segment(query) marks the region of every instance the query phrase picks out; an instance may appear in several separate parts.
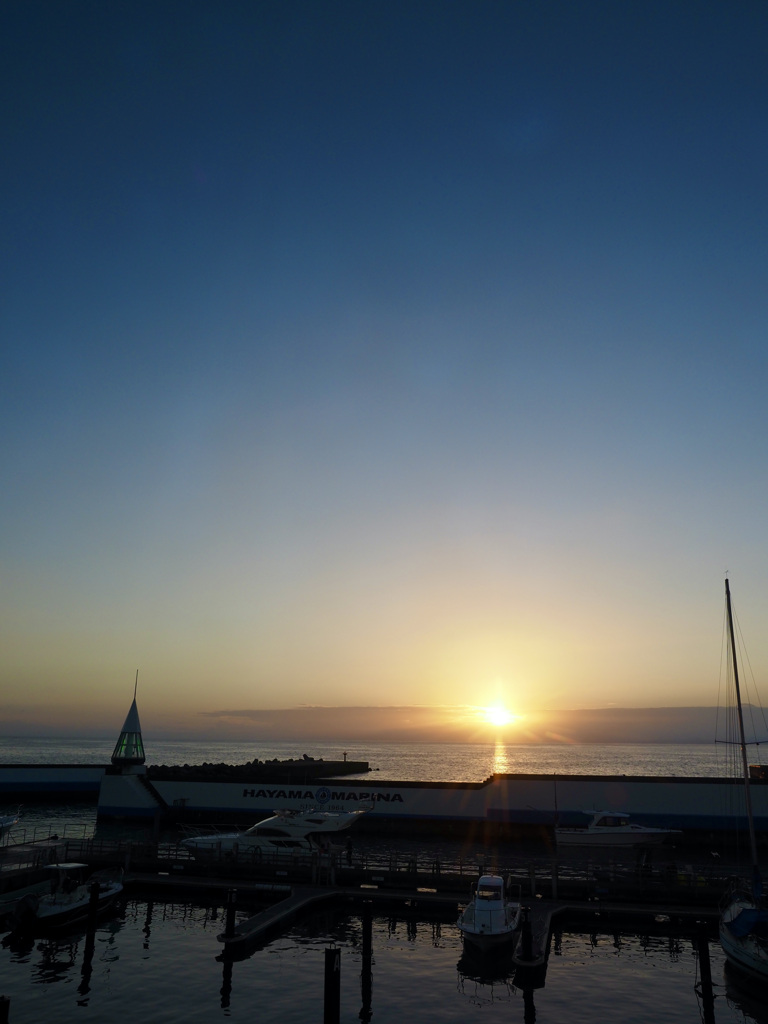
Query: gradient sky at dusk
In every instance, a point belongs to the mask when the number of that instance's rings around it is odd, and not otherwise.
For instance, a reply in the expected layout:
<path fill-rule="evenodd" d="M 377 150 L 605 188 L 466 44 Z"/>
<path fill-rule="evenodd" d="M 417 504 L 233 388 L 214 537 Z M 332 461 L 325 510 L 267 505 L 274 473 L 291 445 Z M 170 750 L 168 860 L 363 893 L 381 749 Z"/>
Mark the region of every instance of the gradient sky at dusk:
<path fill-rule="evenodd" d="M 119 729 L 140 668 L 139 705 L 145 731 L 242 730 L 243 712 L 308 704 L 462 706 L 504 702 L 513 710 L 714 704 L 717 696 L 725 570 L 757 679 L 768 676 L 768 71 L 768 4 L 757 2 L 396 2 L 5 1 L 0 16 L 3 122 L 0 425 L 0 730 Z"/>

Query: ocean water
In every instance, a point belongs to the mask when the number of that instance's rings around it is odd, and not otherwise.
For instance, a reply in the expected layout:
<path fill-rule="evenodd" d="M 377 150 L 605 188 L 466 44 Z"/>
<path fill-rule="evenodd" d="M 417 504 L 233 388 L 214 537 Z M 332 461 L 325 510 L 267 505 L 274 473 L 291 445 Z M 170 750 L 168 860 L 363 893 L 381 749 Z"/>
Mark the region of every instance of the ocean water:
<path fill-rule="evenodd" d="M 606 929 L 598 917 L 588 931 L 563 924 L 554 932 L 546 974 L 532 986 L 503 963 L 490 970 L 465 959 L 457 929 L 451 919 L 373 915 L 371 962 L 363 960 L 363 923 L 358 913 L 327 912 L 309 917 L 237 960 L 224 960 L 216 936 L 224 924 L 221 906 L 128 899 L 88 937 L 82 930 L 55 938 L 4 939 L 0 953 L 2 988 L 9 1000 L 11 1024 L 71 1024 L 75 1021 L 142 1021 L 148 1024 L 208 1024 L 213 1021 L 307 1024 L 323 1021 L 325 951 L 333 945 L 340 950 L 340 1023 L 464 1024 L 468 1021 L 589 1024 L 597 1020 L 611 1024 L 688 1024 L 700 1020 L 721 1024 L 767 1024 L 765 1001 L 730 977 L 716 941 L 704 940 L 712 977 L 711 991 L 702 985 L 701 938 L 692 932 L 648 930 L 641 926 Z"/>
<path fill-rule="evenodd" d="M 262 746 L 235 742 L 209 743 L 174 740 L 153 740 L 144 736 L 147 764 L 172 765 L 211 763 L 243 764 L 257 758 L 262 761 L 308 756 L 328 760 L 342 760 L 345 752 L 349 760 L 367 761 L 380 778 L 398 781 L 410 780 L 467 782 L 482 781 L 495 772 L 516 772 L 527 773 L 713 776 L 726 774 L 723 746 L 714 744 L 556 744 L 542 745 L 486 744 L 409 744 L 405 743 L 352 745 L 277 743 Z M 0 763 L 108 763 L 115 740 L 67 740 L 0 737 Z"/>

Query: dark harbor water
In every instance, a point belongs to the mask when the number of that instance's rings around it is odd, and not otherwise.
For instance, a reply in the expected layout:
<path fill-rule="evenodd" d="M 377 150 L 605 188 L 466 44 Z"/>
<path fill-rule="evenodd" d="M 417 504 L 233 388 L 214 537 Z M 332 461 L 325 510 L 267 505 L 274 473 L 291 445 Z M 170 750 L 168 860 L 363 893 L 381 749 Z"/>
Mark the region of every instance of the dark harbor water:
<path fill-rule="evenodd" d="M 127 900 L 89 936 L 83 930 L 51 938 L 4 941 L 0 954 L 2 990 L 9 999 L 11 1024 L 69 1024 L 74 1021 L 141 1021 L 153 1024 L 226 1020 L 305 1024 L 323 1021 L 325 951 L 333 944 L 340 950 L 341 1024 L 364 1021 L 384 1024 L 481 1021 L 490 1022 L 618 1022 L 628 1024 L 768 1021 L 764 999 L 737 986 L 726 972 L 720 948 L 712 938 L 705 943 L 712 974 L 712 991 L 702 986 L 701 937 L 694 932 L 647 933 L 642 927 L 602 928 L 598 916 L 591 931 L 569 927 L 566 920 L 554 933 L 545 977 L 531 980 L 516 976 L 503 961 L 490 973 L 464 957 L 459 934 L 452 920 L 373 915 L 370 963 L 363 956 L 363 921 L 357 913 L 328 912 L 303 919 L 280 936 L 234 961 L 223 959 L 216 936 L 223 926 L 222 906 Z"/>

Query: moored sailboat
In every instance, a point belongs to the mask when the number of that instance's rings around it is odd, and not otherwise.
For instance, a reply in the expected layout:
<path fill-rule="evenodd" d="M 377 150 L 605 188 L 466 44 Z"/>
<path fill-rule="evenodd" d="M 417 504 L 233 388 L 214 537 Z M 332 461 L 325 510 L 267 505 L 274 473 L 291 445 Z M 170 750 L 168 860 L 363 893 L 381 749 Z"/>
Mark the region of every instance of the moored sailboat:
<path fill-rule="evenodd" d="M 759 865 L 751 793 L 745 734 L 729 583 L 726 578 L 725 586 L 731 665 L 735 695 L 741 770 L 744 782 L 745 804 L 749 835 L 752 879 L 736 884 L 727 895 L 720 919 L 719 932 L 721 945 L 728 961 L 738 969 L 768 985 L 768 905 L 765 898 Z"/>

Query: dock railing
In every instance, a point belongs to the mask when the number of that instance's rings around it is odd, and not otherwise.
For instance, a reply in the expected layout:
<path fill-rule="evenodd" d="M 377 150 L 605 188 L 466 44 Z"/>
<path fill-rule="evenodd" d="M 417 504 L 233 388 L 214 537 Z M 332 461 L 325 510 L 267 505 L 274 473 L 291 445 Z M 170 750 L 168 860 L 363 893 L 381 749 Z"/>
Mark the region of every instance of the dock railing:
<path fill-rule="evenodd" d="M 61 861 L 68 842 L 79 842 L 89 833 L 87 826 L 70 822 L 59 831 L 53 826 L 46 824 L 30 826 L 21 824 L 13 827 L 3 838 L 3 842 L 0 846 L 0 871 L 6 881 L 10 874 L 33 871 L 43 868 L 52 863 Z"/>
<path fill-rule="evenodd" d="M 0 845 L 0 850 L 10 849 L 14 847 L 50 841 L 60 839 L 79 839 L 86 838 L 92 831 L 92 826 L 82 823 L 65 823 L 59 828 L 55 823 L 37 823 L 33 825 L 26 825 L 23 820 L 15 825 L 3 836 Z"/>
<path fill-rule="evenodd" d="M 718 862 L 688 854 L 683 862 L 672 851 L 651 861 L 625 853 L 598 856 L 536 855 L 513 851 L 487 858 L 477 853 L 469 857 L 402 854 L 389 850 L 361 849 L 329 853 L 273 853 L 245 849 L 197 860 L 178 841 L 158 842 L 146 839 L 116 840 L 71 837 L 59 845 L 59 857 L 98 865 L 119 864 L 127 870 L 223 879 L 388 889 L 417 889 L 470 895 L 471 884 L 482 873 L 502 874 L 509 886 L 519 886 L 524 901 L 540 899 L 568 899 L 582 901 L 617 901 L 668 900 L 688 904 L 716 902 L 727 881 L 729 869 Z"/>

